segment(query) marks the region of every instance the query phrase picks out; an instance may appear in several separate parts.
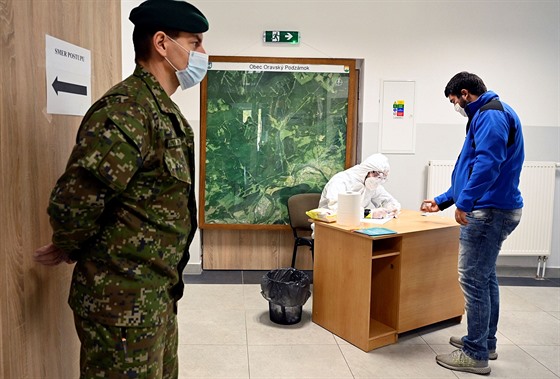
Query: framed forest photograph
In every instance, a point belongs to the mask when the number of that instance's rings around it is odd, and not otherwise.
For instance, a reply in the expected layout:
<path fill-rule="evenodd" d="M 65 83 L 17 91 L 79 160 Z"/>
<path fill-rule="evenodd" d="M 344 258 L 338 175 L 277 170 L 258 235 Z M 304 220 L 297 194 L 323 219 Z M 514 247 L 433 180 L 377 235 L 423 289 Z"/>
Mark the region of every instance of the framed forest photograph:
<path fill-rule="evenodd" d="M 287 199 L 296 193 L 321 192 L 329 178 L 355 163 L 356 95 L 355 61 L 340 59 L 271 58 L 257 57 L 227 57 L 211 56 L 207 76 L 201 84 L 201 170 L 199 222 L 201 228 L 260 229 L 285 228 L 288 223 Z"/>

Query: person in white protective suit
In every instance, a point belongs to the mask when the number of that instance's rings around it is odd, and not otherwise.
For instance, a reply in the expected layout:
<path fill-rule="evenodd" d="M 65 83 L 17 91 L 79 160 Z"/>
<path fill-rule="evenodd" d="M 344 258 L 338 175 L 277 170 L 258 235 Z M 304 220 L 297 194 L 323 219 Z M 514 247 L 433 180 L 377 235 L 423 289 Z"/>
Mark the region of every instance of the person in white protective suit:
<path fill-rule="evenodd" d="M 319 204 L 319 208 L 325 208 L 337 211 L 338 199 L 338 194 L 349 191 L 361 193 L 361 204 L 362 208 L 370 210 L 370 218 L 382 218 L 390 216 L 397 216 L 401 208 L 400 204 L 382 185 L 386 180 L 390 169 L 388 158 L 382 154 L 378 153 L 372 155 L 359 164 L 336 174 L 331 178 L 325 186 L 322 192 Z"/>

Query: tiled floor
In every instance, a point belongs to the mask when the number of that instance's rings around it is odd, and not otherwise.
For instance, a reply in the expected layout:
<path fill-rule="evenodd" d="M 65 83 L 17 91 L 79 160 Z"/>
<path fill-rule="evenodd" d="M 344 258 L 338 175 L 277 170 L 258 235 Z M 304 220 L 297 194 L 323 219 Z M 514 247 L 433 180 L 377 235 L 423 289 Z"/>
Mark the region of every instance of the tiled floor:
<path fill-rule="evenodd" d="M 179 330 L 180 378 L 399 378 L 450 378 L 477 377 L 473 374 L 458 373 L 442 368 L 435 363 L 435 354 L 449 352 L 455 348 L 448 344 L 449 335 L 463 335 L 466 328 L 464 320 L 461 324 L 444 322 L 400 335 L 398 343 L 366 353 L 334 335 L 311 321 L 312 297 L 303 307 L 302 322 L 289 326 L 274 324 L 269 319 L 268 303 L 260 293 L 260 280 L 265 272 L 241 271 L 205 271 L 201 276 L 185 276 L 186 286 L 185 296 L 179 304 Z M 560 378 L 560 282 L 557 277 L 543 281 L 513 276 L 501 276 L 501 317 L 499 327 L 498 360 L 490 362 L 493 378 Z"/>

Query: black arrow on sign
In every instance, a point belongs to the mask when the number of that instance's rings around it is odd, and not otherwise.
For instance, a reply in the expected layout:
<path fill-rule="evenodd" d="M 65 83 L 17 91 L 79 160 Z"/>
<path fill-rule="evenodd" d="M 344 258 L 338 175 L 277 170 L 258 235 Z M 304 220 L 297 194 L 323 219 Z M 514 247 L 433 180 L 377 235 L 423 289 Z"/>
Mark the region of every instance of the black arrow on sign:
<path fill-rule="evenodd" d="M 58 80 L 58 77 L 56 77 L 55 80 L 52 85 L 57 95 L 58 95 L 59 90 L 61 92 L 65 92 L 79 95 L 83 95 L 86 96 L 87 94 L 87 87 L 70 83 L 63 82 Z"/>

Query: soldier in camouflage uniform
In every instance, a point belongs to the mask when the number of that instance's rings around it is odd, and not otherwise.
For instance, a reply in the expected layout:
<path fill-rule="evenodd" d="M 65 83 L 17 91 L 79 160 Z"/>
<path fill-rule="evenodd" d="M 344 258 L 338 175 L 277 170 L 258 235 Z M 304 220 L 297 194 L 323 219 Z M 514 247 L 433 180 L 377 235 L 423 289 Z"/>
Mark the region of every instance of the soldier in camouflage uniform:
<path fill-rule="evenodd" d="M 170 97 L 180 85 L 183 90 L 197 84 L 205 75 L 208 59 L 202 46 L 202 34 L 208 30 L 208 22 L 199 10 L 187 2 L 168 0 L 148 0 L 131 11 L 130 20 L 136 25 L 133 36 L 137 67 L 132 75 L 111 89 L 89 109 L 82 122 L 66 169 L 53 190 L 48 209 L 53 229 L 52 243 L 35 251 L 35 260 L 46 265 L 75 262 L 68 303 L 74 312 L 77 332 L 81 343 L 80 364 L 81 378 L 174 378 L 178 377 L 176 303 L 183 294 L 182 272 L 189 258 L 189 247 L 197 227 L 194 191 L 194 145 L 192 129 Z"/>

